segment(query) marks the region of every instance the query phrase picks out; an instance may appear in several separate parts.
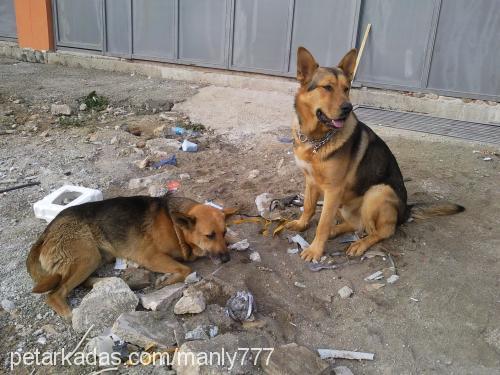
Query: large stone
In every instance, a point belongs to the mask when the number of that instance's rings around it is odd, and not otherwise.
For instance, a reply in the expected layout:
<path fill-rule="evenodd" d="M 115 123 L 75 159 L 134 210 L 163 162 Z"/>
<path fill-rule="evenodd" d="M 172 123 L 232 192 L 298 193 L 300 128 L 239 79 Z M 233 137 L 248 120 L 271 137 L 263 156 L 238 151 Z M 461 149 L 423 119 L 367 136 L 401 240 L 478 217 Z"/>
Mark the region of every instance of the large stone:
<path fill-rule="evenodd" d="M 182 296 L 182 293 L 185 288 L 186 287 L 184 283 L 176 283 L 165 287 L 156 291 L 140 296 L 140 300 L 143 307 L 154 311 L 157 310 L 166 310 L 172 303 L 174 301 Z"/>
<path fill-rule="evenodd" d="M 344 366 L 338 366 L 334 368 L 334 371 L 335 375 L 354 375 L 350 369 L 348 367 Z"/>
<path fill-rule="evenodd" d="M 72 109 L 69 105 L 65 104 L 52 104 L 51 107 L 51 113 L 54 115 L 66 115 L 68 116 L 72 114 Z"/>
<path fill-rule="evenodd" d="M 202 292 L 198 291 L 191 291 L 187 293 L 185 291 L 184 294 L 179 301 L 175 304 L 174 309 L 174 313 L 179 315 L 186 314 L 195 314 L 203 312 L 205 310 L 206 304 L 204 296 Z"/>
<path fill-rule="evenodd" d="M 175 139 L 161 138 L 157 138 L 146 141 L 146 146 L 150 151 L 153 155 L 160 152 L 171 153 L 179 150 L 181 146 L 181 142 Z"/>
<path fill-rule="evenodd" d="M 190 341 L 183 344 L 175 354 L 172 367 L 177 371 L 177 375 L 209 375 L 230 374 L 234 375 L 247 374 L 260 374 L 261 372 L 259 365 L 254 363 L 257 351 L 250 352 L 244 357 L 244 351 L 238 351 L 238 348 L 267 348 L 273 346 L 263 335 L 242 332 L 237 335 L 232 333 L 217 336 L 213 339 L 200 341 Z M 261 352 L 260 357 L 267 357 L 269 352 Z M 289 373 L 292 374 L 309 374 L 307 373 Z M 235 360 L 230 363 L 229 357 Z"/>
<path fill-rule="evenodd" d="M 170 348 L 179 343 L 183 343 L 184 331 L 178 322 L 173 317 L 161 312 L 134 311 L 121 314 L 112 327 L 112 332 L 123 340 L 143 348 L 153 344 L 160 348 Z"/>
<path fill-rule="evenodd" d="M 313 352 L 306 347 L 300 346 L 295 343 L 289 343 L 291 344 L 283 345 L 275 349 L 271 356 L 260 356 L 260 363 L 265 374 L 272 375 L 301 374 L 315 375 L 326 374 L 329 364 L 321 360 L 318 355 Z"/>
<path fill-rule="evenodd" d="M 95 331 L 101 333 L 105 328 L 110 327 L 113 323 L 123 312 L 134 311 L 139 301 L 137 297 L 122 279 L 114 277 L 109 277 L 95 283 L 92 290 L 83 298 L 79 306 L 73 310 L 72 324 L 75 331 L 82 333 L 93 325 Z"/>

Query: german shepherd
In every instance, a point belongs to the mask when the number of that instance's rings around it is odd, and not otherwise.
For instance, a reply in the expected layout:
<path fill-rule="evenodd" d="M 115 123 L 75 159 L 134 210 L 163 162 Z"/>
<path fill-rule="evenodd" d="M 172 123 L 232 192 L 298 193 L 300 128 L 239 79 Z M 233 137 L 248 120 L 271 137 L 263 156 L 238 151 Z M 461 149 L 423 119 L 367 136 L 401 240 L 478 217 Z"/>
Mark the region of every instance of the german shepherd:
<path fill-rule="evenodd" d="M 300 85 L 295 97 L 295 116 L 292 126 L 294 141 L 294 153 L 297 165 L 301 168 L 305 176 L 305 189 L 304 210 L 300 218 L 289 223 L 287 229 L 304 232 L 313 217 L 320 194 L 324 194 L 324 202 L 315 237 L 310 247 L 300 254 L 305 261 L 318 260 L 323 254 L 326 241 L 331 237 L 354 231 L 365 231 L 367 236 L 351 244 L 346 251 L 349 256 L 360 256 L 373 245 L 393 235 L 397 226 L 411 217 L 420 218 L 458 213 L 465 209 L 461 206 L 445 202 L 434 205 L 420 205 L 408 206 L 407 193 L 397 161 L 385 142 L 355 116 L 349 95 L 358 50 L 352 49 L 343 57 L 336 68 L 320 67 L 308 50 L 299 46 L 297 61 L 297 79 Z M 335 219 L 340 219 L 340 224 L 334 225 Z"/>
<path fill-rule="evenodd" d="M 49 292 L 46 301 L 60 316 L 69 319 L 71 315 L 71 310 L 67 303 L 66 298 L 73 289 L 84 282 L 100 265 L 119 257 L 131 260 L 154 272 L 173 273 L 164 285 L 182 281 L 191 272 L 191 268 L 177 261 L 191 261 L 199 257 L 208 256 L 227 262 L 230 258 L 225 239 L 226 230 L 225 219 L 237 210 L 231 209 L 220 210 L 210 206 L 201 204 L 190 199 L 168 195 L 156 198 L 144 196 L 121 197 L 69 207 L 56 216 L 32 247 L 27 259 L 27 269 L 35 283 L 33 293 Z"/>

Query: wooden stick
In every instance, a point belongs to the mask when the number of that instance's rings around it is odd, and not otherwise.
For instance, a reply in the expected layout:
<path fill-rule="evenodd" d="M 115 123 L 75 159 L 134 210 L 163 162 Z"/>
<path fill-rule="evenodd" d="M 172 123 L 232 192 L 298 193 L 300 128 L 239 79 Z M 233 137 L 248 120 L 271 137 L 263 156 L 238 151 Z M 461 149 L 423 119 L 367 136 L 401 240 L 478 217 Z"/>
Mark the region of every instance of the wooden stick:
<path fill-rule="evenodd" d="M 350 359 L 355 360 L 374 360 L 374 353 L 367 353 L 352 351 L 339 350 L 331 349 L 319 349 L 317 350 L 322 360 L 323 359 L 332 358 Z"/>
<path fill-rule="evenodd" d="M 353 75 L 353 79 L 352 80 L 354 81 L 359 64 L 365 47 L 368 35 L 371 29 L 371 23 L 369 23 L 366 28 L 365 31 L 360 48 L 357 56 L 356 63 Z"/>
<path fill-rule="evenodd" d="M 10 188 L 2 189 L 1 188 L 0 193 L 4 193 L 10 191 L 33 186 L 40 185 L 40 182 L 32 182 L 28 183 L 11 187 Z"/>

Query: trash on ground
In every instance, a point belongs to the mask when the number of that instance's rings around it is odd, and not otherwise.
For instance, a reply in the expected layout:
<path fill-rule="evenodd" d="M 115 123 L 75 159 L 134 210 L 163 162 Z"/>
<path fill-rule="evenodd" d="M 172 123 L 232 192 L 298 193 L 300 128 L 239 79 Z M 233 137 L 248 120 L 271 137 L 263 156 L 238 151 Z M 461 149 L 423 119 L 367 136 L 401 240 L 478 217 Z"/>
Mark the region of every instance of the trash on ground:
<path fill-rule="evenodd" d="M 420 300 L 416 298 L 412 297 L 410 297 L 410 300 L 414 302 L 420 302 Z"/>
<path fill-rule="evenodd" d="M 343 299 L 349 298 L 354 292 L 350 287 L 346 286 L 343 287 L 338 290 L 338 292 L 339 296 Z"/>
<path fill-rule="evenodd" d="M 114 269 L 119 270 L 123 270 L 127 268 L 127 261 L 125 259 L 121 258 L 116 258 L 115 262 Z"/>
<path fill-rule="evenodd" d="M 299 252 L 299 248 L 297 247 L 293 248 L 288 248 L 287 251 L 288 254 L 297 254 Z"/>
<path fill-rule="evenodd" d="M 379 282 L 375 282 L 373 283 L 368 284 L 365 286 L 365 290 L 369 292 L 375 291 L 380 289 L 384 287 L 386 285 L 383 283 Z"/>
<path fill-rule="evenodd" d="M 298 244 L 303 250 L 309 247 L 310 245 L 301 235 L 297 234 L 293 236 L 291 236 L 288 238 L 289 242 L 293 242 Z"/>
<path fill-rule="evenodd" d="M 170 128 L 170 133 L 173 135 L 189 135 L 195 137 L 199 135 L 201 133 L 194 131 L 190 130 L 183 127 L 177 126 L 173 126 L 175 127 Z"/>
<path fill-rule="evenodd" d="M 225 310 L 227 316 L 231 318 L 236 321 L 242 322 L 248 320 L 253 320 L 253 313 L 256 312 L 256 305 L 252 293 L 248 291 L 237 291 L 233 296 L 228 299 Z"/>
<path fill-rule="evenodd" d="M 276 213 L 271 214 L 270 208 L 273 197 L 270 193 L 262 193 L 255 198 L 255 203 L 260 216 L 268 220 L 276 220 L 280 218 L 280 214 Z"/>
<path fill-rule="evenodd" d="M 251 261 L 256 262 L 261 262 L 261 258 L 260 254 L 256 251 L 254 251 L 250 253 L 249 257 Z"/>
<path fill-rule="evenodd" d="M 286 143 L 289 144 L 293 143 L 293 138 L 289 137 L 278 137 L 278 141 L 282 143 Z"/>
<path fill-rule="evenodd" d="M 217 336 L 218 332 L 218 327 L 215 325 L 209 325 L 205 326 L 199 325 L 201 326 L 198 326 L 194 329 L 185 333 L 185 341 L 204 340 L 209 339 L 214 337 Z"/>
<path fill-rule="evenodd" d="M 395 275 L 391 275 L 388 279 L 387 277 L 387 282 L 388 284 L 392 284 L 398 281 L 400 277 L 399 276 L 394 274 Z"/>
<path fill-rule="evenodd" d="M 197 152 L 198 150 L 198 145 L 185 139 L 181 145 L 182 151 L 187 152 Z"/>
<path fill-rule="evenodd" d="M 206 205 L 209 205 L 210 206 L 218 209 L 221 210 L 223 209 L 223 207 L 215 203 L 211 200 L 207 200 L 203 203 Z"/>
<path fill-rule="evenodd" d="M 250 245 L 248 241 L 248 239 L 245 239 L 230 245 L 228 247 L 229 250 L 243 251 L 248 249 Z"/>
<path fill-rule="evenodd" d="M 330 349 L 317 349 L 319 355 L 321 359 L 341 359 L 364 360 L 374 360 L 374 353 L 369 353 L 353 351 L 340 350 Z"/>
<path fill-rule="evenodd" d="M 380 250 L 372 249 L 373 250 L 369 250 L 359 259 L 362 261 L 365 259 L 369 259 L 374 257 L 379 256 L 383 258 L 383 260 L 386 260 L 388 254 Z"/>
<path fill-rule="evenodd" d="M 349 243 L 354 242 L 360 239 L 360 238 L 356 232 L 348 234 L 346 234 L 339 237 L 339 242 L 342 243 Z"/>
<path fill-rule="evenodd" d="M 184 279 L 184 283 L 189 284 L 195 283 L 201 280 L 201 278 L 197 273 L 196 271 L 195 271 L 191 273 Z"/>
<path fill-rule="evenodd" d="M 289 206 L 303 207 L 303 198 L 299 195 L 291 195 L 286 197 L 277 199 L 272 199 L 272 200 L 269 207 L 270 211 L 275 211 L 273 210 L 278 209 L 282 210 Z"/>
<path fill-rule="evenodd" d="M 483 161 L 490 161 L 493 159 L 490 157 L 485 157 L 484 156 Z"/>
<path fill-rule="evenodd" d="M 370 281 L 379 280 L 383 278 L 384 278 L 383 272 L 382 271 L 378 271 L 364 278 L 365 281 Z"/>
<path fill-rule="evenodd" d="M 294 282 L 294 285 L 300 288 L 306 288 L 306 285 L 303 283 L 299 282 L 295 281 L 297 282 Z"/>
<path fill-rule="evenodd" d="M 88 202 L 101 201 L 103 198 L 102 192 L 99 190 L 70 185 L 65 185 L 56 190 L 34 204 L 33 206 L 35 217 L 43 219 L 50 223 L 57 215 L 60 212 L 67 207 L 77 205 Z"/>
<path fill-rule="evenodd" d="M 337 264 L 333 264 L 317 263 L 309 263 L 309 270 L 313 272 L 316 272 L 327 269 L 335 269 L 339 267 Z"/>
<path fill-rule="evenodd" d="M 168 192 L 173 192 L 177 191 L 180 187 L 181 185 L 180 181 L 174 180 L 167 182 L 167 188 Z"/>
<path fill-rule="evenodd" d="M 177 165 L 177 161 L 176 156 L 174 153 L 171 157 L 164 159 L 161 160 L 153 164 L 152 167 L 154 169 L 158 169 L 166 165 L 178 166 Z"/>

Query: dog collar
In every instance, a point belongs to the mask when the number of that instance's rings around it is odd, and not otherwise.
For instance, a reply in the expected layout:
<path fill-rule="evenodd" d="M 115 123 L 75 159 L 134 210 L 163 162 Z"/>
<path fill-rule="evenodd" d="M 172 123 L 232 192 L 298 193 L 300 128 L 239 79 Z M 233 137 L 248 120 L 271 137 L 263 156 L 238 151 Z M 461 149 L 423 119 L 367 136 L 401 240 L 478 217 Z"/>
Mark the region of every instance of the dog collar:
<path fill-rule="evenodd" d="M 301 143 L 309 143 L 311 144 L 313 149 L 313 153 L 317 153 L 318 150 L 331 140 L 331 139 L 336 132 L 336 130 L 332 129 L 322 138 L 318 140 L 311 139 L 309 138 L 300 131 L 300 129 L 297 129 L 296 132 L 297 137 Z"/>

